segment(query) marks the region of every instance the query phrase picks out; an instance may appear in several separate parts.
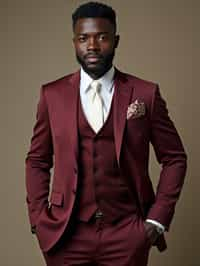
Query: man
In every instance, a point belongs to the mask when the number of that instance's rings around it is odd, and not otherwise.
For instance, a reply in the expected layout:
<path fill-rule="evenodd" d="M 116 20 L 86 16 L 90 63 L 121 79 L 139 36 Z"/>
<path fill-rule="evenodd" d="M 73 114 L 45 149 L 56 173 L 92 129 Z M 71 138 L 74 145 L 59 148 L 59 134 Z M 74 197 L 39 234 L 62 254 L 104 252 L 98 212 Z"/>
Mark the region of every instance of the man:
<path fill-rule="evenodd" d="M 80 6 L 73 14 L 74 45 L 77 59 L 81 66 L 81 70 L 55 81 L 42 86 L 37 113 L 37 119 L 34 129 L 30 150 L 26 159 L 26 173 L 27 201 L 32 232 L 36 234 L 46 262 L 48 266 L 74 265 L 131 266 L 143 266 L 147 265 L 149 251 L 152 246 L 156 246 L 161 252 L 167 248 L 163 232 L 168 231 L 173 217 L 175 206 L 183 184 L 186 168 L 186 156 L 181 141 L 175 128 L 168 115 L 165 103 L 160 94 L 158 85 L 121 72 L 113 66 L 113 58 L 119 42 L 119 37 L 116 33 L 116 16 L 112 8 L 100 3 L 90 2 Z M 148 173 L 149 146 L 152 142 L 158 161 L 162 166 L 159 182 L 155 195 Z M 50 176 L 50 170 L 54 164 L 54 174 L 51 193 L 49 192 Z"/>

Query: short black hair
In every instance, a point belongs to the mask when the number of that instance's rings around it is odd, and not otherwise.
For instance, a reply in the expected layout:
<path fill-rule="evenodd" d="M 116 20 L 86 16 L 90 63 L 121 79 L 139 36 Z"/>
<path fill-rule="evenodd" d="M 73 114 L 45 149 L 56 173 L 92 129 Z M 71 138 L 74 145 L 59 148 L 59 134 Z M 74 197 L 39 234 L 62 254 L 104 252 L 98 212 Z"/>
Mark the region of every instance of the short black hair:
<path fill-rule="evenodd" d="M 79 6 L 74 12 L 72 15 L 73 28 L 73 30 L 78 19 L 85 18 L 104 18 L 109 20 L 114 27 L 115 33 L 116 31 L 116 14 L 114 10 L 109 6 L 105 4 L 97 2 L 89 2 Z"/>

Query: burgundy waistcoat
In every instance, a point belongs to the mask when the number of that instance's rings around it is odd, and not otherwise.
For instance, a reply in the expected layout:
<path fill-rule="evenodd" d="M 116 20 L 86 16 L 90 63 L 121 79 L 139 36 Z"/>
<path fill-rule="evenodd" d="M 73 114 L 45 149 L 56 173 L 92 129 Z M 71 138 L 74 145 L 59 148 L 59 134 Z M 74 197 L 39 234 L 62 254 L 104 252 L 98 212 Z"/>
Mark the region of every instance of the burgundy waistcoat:
<path fill-rule="evenodd" d="M 96 134 L 88 122 L 83 111 L 79 96 L 78 120 L 79 142 L 79 169 L 80 171 L 77 198 L 77 218 L 83 221 L 88 221 L 93 215 L 98 208 L 103 212 L 104 218 L 107 222 L 113 222 L 131 213 L 135 213 L 137 209 L 136 201 L 134 195 L 130 194 L 129 188 L 122 173 L 121 173 L 117 163 L 117 161 L 114 141 L 113 118 L 113 100 L 108 117 L 100 131 Z"/>

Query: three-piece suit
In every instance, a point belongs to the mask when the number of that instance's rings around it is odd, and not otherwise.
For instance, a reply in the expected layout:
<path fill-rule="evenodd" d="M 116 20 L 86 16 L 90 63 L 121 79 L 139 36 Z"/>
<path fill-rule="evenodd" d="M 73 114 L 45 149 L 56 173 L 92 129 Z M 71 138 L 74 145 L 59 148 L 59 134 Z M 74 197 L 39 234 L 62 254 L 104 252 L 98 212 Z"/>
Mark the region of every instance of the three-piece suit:
<path fill-rule="evenodd" d="M 165 102 L 161 96 L 158 85 L 121 72 L 115 68 L 114 85 L 115 89 L 109 114 L 102 128 L 96 134 L 89 124 L 82 109 L 79 92 L 80 78 L 80 71 L 66 76 L 42 86 L 37 112 L 37 120 L 35 125 L 30 149 L 26 159 L 26 179 L 28 211 L 31 227 L 35 231 L 48 265 L 86 265 L 89 260 L 85 254 L 92 257 L 102 265 L 146 265 L 150 244 L 144 228 L 143 221 L 148 218 L 157 221 L 169 229 L 184 180 L 186 169 L 186 155 L 178 133 L 169 117 Z M 162 167 L 156 193 L 154 193 L 148 170 L 149 160 L 150 142 L 152 144 L 158 161 Z M 165 235 L 161 235 L 155 243 L 160 251 L 166 249 Z M 60 253 L 52 252 L 56 247 L 64 252 L 67 257 L 54 255 Z M 54 166 L 51 192 L 50 189 L 50 170 Z M 129 252 L 133 249 L 132 257 L 128 260 L 125 252 Z M 103 219 L 95 215 L 100 209 Z M 70 250 L 69 255 L 66 250 Z"/>

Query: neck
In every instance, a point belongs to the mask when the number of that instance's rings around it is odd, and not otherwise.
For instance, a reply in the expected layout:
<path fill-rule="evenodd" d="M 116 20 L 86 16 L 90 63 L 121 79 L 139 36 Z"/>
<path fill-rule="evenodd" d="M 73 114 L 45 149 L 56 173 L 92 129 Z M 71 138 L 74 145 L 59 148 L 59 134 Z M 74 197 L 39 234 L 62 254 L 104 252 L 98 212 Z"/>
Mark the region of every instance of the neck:
<path fill-rule="evenodd" d="M 101 71 L 95 71 L 97 72 L 93 71 L 88 71 L 88 69 L 86 70 L 85 68 L 84 71 L 94 80 L 96 80 L 100 78 L 111 69 L 112 65 L 110 65 L 110 66 Z"/>

